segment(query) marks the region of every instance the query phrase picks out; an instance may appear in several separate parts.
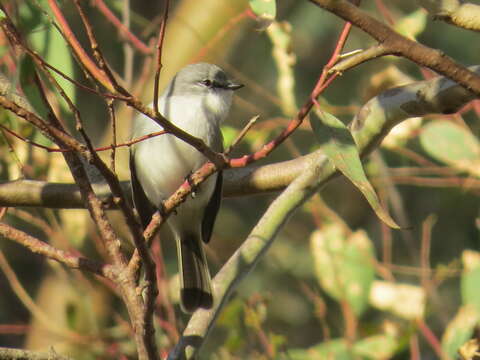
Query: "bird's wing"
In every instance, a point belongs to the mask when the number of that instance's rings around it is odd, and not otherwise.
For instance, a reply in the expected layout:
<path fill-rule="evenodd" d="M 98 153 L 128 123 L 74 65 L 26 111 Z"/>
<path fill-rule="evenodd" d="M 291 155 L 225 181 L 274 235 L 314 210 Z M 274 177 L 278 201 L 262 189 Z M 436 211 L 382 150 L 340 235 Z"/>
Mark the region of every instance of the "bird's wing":
<path fill-rule="evenodd" d="M 135 164 L 133 154 L 130 154 L 130 159 L 129 164 L 130 166 L 131 176 L 132 196 L 134 205 L 139 215 L 143 228 L 146 228 L 148 224 L 149 224 L 154 213 L 156 211 L 155 208 L 148 199 L 137 177 L 136 172 Z"/>
<path fill-rule="evenodd" d="M 221 171 L 219 171 L 217 177 L 214 191 L 204 211 L 204 214 L 202 222 L 202 238 L 205 243 L 208 243 L 210 239 L 212 234 L 215 221 L 217 215 L 220 207 L 222 196 L 223 179 L 223 175 Z"/>

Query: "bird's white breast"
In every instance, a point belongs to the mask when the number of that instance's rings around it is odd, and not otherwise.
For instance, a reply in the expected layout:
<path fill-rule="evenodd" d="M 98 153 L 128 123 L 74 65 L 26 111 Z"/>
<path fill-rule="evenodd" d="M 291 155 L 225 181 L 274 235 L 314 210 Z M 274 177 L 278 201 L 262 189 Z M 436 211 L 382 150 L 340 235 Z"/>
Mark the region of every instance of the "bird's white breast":
<path fill-rule="evenodd" d="M 138 178 L 147 196 L 152 203 L 158 206 L 176 190 L 182 184 L 186 177 L 195 171 L 206 162 L 206 158 L 197 150 L 190 145 L 170 134 L 166 134 L 134 144 L 133 154 Z M 202 139 L 208 146 L 215 147 L 215 144 L 221 144 L 220 124 L 227 115 L 232 96 L 224 97 L 212 94 L 207 96 L 174 96 L 168 97 L 168 101 L 164 98 L 159 99 L 159 111 L 174 124 L 191 135 Z M 135 119 L 133 137 L 137 138 L 163 129 L 162 127 L 146 116 L 142 115 Z M 191 206 L 205 206 L 213 192 L 216 176 L 211 176 L 202 186 Z M 215 151 L 221 151 L 218 147 Z"/>

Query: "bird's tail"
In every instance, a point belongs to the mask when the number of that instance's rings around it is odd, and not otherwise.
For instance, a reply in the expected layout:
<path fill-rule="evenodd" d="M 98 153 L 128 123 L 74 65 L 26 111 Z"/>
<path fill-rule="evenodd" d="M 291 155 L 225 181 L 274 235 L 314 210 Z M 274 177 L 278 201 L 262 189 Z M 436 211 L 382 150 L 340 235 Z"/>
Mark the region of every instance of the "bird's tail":
<path fill-rule="evenodd" d="M 177 246 L 179 267 L 180 271 L 181 283 L 180 303 L 183 310 L 189 313 L 193 312 L 200 308 L 208 309 L 212 307 L 213 303 L 213 299 L 211 285 L 211 279 L 202 243 L 200 237 L 195 235 L 189 235 L 181 237 L 177 237 Z"/>

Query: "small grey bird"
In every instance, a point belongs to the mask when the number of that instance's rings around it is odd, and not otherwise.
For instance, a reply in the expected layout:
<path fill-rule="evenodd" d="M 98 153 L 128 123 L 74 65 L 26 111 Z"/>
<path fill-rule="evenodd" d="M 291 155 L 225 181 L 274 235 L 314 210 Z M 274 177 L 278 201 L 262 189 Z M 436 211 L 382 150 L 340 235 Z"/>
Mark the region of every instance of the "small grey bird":
<path fill-rule="evenodd" d="M 232 102 L 233 91 L 243 86 L 232 81 L 220 67 L 206 63 L 197 63 L 185 67 L 177 73 L 159 99 L 159 112 L 179 128 L 202 140 L 216 152 L 223 151 L 223 142 L 220 126 L 227 116 Z M 169 218 L 167 222 L 176 240 L 181 283 L 181 306 L 184 311 L 189 313 L 201 308 L 211 308 L 213 301 L 211 286 L 211 279 L 202 243 L 210 240 L 216 216 L 221 202 L 222 182 L 222 175 L 220 172 L 210 177 L 196 189 L 194 195 L 179 206 Z M 162 202 L 175 192 L 188 176 L 200 168 L 207 160 L 202 154 L 190 145 L 170 134 L 165 134 L 138 143 L 131 147 L 130 166 L 134 204 L 145 228 L 148 224 L 154 212 L 162 207 Z M 137 138 L 164 129 L 145 115 L 139 115 L 134 122 L 132 138 Z"/>

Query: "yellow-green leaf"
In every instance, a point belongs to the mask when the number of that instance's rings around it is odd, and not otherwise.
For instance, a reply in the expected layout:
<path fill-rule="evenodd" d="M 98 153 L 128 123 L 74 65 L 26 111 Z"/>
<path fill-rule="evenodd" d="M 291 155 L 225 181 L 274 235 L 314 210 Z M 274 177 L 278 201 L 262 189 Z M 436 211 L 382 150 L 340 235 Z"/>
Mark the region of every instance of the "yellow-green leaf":
<path fill-rule="evenodd" d="M 424 149 L 430 156 L 439 161 L 476 176 L 480 176 L 480 145 L 478 139 L 468 129 L 453 122 L 444 120 L 439 120 L 431 122 L 424 127 L 420 137 L 420 141 Z"/>
<path fill-rule="evenodd" d="M 366 177 L 355 142 L 348 128 L 338 119 L 334 116 L 323 111 L 318 111 L 319 118 L 313 114 L 310 117 L 310 122 L 315 135 L 327 157 L 334 163 L 335 167 L 347 177 L 363 194 L 378 217 L 386 224 L 392 228 L 398 229 L 399 227 L 382 206 L 374 189 Z"/>
<path fill-rule="evenodd" d="M 314 260 L 316 276 L 321 286 L 330 296 L 339 301 L 343 300 L 349 303 L 354 312 L 359 315 L 364 311 L 368 303 L 370 288 L 373 281 L 375 272 L 374 265 L 374 250 L 371 242 L 366 233 L 362 231 L 358 231 L 348 236 L 345 234 L 340 226 L 332 225 L 327 225 L 320 231 L 315 231 L 311 237 L 311 247 Z"/>
<path fill-rule="evenodd" d="M 417 36 L 423 32 L 426 26 L 427 20 L 427 13 L 423 9 L 419 9 L 404 17 L 400 21 L 395 24 L 395 30 L 401 34 L 411 39 L 416 39 Z"/>
<path fill-rule="evenodd" d="M 467 305 L 463 305 L 453 319 L 447 326 L 442 338 L 442 349 L 450 358 L 455 358 L 458 351 L 462 345 L 470 339 L 476 326 L 480 320 L 480 315 L 474 306 Z"/>

